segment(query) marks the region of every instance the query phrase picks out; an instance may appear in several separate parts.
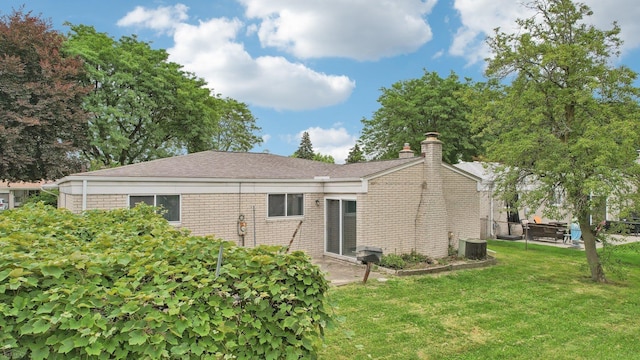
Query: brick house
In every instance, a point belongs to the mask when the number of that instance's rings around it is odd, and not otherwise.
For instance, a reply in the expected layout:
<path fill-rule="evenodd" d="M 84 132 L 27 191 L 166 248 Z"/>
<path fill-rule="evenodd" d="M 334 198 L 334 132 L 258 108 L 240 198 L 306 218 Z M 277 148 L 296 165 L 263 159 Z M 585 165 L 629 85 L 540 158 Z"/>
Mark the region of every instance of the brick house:
<path fill-rule="evenodd" d="M 195 235 L 211 235 L 246 246 L 266 244 L 287 245 L 296 231 L 292 249 L 305 251 L 314 257 L 327 256 L 354 258 L 356 245 L 380 246 L 384 253 L 408 253 L 412 251 L 435 257 L 446 256 L 450 246 L 457 247 L 458 238 L 480 238 L 478 177 L 467 172 L 442 162 L 442 143 L 437 138 L 437 133 L 428 133 L 422 144 L 422 156 L 416 156 L 406 145 L 398 159 L 348 164 L 331 164 L 264 153 L 247 153 L 207 151 L 120 167 L 70 175 L 55 182 L 60 192 L 59 206 L 80 214 L 83 210 L 122 208 L 142 202 L 166 208 L 165 218 L 176 226 L 187 228 Z"/>

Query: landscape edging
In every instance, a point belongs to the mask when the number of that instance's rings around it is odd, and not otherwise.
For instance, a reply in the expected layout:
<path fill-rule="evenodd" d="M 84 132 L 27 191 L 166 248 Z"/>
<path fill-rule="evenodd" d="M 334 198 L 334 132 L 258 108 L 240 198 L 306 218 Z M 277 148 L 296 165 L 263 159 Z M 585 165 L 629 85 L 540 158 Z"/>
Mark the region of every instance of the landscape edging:
<path fill-rule="evenodd" d="M 406 276 L 438 273 L 448 271 L 470 269 L 486 267 L 497 264 L 496 258 L 488 255 L 485 260 L 479 260 L 471 262 L 455 264 L 450 264 L 420 269 L 400 269 L 396 270 L 382 267 L 378 265 L 378 270 L 397 276 Z"/>

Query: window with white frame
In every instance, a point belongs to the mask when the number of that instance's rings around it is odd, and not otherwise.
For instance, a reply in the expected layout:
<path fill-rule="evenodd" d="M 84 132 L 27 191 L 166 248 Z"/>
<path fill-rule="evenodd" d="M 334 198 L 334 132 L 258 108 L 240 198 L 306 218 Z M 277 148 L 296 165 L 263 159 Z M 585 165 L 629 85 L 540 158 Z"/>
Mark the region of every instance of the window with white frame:
<path fill-rule="evenodd" d="M 564 203 L 564 198 L 565 198 L 563 190 L 559 188 L 555 188 L 552 195 L 552 204 L 555 206 L 562 206 Z"/>
<path fill-rule="evenodd" d="M 303 194 L 268 194 L 268 217 L 280 217 L 303 216 L 304 198 Z"/>
<path fill-rule="evenodd" d="M 180 222 L 180 195 L 129 195 L 129 205 L 131 208 L 140 203 L 144 203 L 151 206 L 155 206 L 161 208 L 161 212 L 164 218 L 171 222 Z"/>

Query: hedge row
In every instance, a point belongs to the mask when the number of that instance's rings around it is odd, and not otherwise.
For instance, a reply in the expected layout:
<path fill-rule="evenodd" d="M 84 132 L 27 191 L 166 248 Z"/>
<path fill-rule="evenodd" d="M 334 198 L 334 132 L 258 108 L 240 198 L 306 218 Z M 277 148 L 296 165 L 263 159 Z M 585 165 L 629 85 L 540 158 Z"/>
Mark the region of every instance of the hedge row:
<path fill-rule="evenodd" d="M 283 253 L 282 248 L 262 247 L 248 249 L 208 237 L 197 237 L 172 227 L 150 207 L 104 211 L 92 211 L 79 215 L 38 204 L 1 212 L 0 221 L 0 359 L 30 358 L 35 359 L 55 359 L 90 358 L 113 359 L 136 358 L 286 359 L 315 358 L 329 314 L 325 296 L 329 285 L 318 267 L 303 252 Z M 222 265 L 216 278 L 217 257 L 221 243 L 224 248 Z"/>

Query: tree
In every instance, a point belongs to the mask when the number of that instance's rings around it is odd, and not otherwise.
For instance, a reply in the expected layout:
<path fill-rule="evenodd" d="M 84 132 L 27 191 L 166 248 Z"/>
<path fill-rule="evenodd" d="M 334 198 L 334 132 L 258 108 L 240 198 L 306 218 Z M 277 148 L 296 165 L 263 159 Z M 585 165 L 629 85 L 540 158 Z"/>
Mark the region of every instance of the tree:
<path fill-rule="evenodd" d="M 256 135 L 261 129 L 256 124 L 256 120 L 248 108 L 247 105 L 230 98 L 224 98 L 214 97 L 216 103 L 213 109 L 217 109 L 218 114 L 217 119 L 217 124 L 214 129 L 214 134 L 212 138 L 213 143 L 209 148 L 222 151 L 249 151 L 256 145 L 262 143 L 262 138 Z"/>
<path fill-rule="evenodd" d="M 11 181 L 39 181 L 43 179 L 56 179 L 80 169 L 81 164 L 77 155 L 84 144 L 88 115 L 82 110 L 82 100 L 88 90 L 79 83 L 83 65 L 76 59 L 65 56 L 61 50 L 64 39 L 63 35 L 53 30 L 50 23 L 21 10 L 0 17 L 0 180 Z"/>
<path fill-rule="evenodd" d="M 310 140 L 309 133 L 305 131 L 302 135 L 300 144 L 298 149 L 294 152 L 293 157 L 311 160 L 315 159 L 314 158 L 314 152 L 312 144 Z"/>
<path fill-rule="evenodd" d="M 134 36 L 124 36 L 117 41 L 103 33 L 98 33 L 92 26 L 72 25 L 67 46 L 68 51 L 79 56 L 84 60 L 87 73 L 85 82 L 92 85 L 93 90 L 84 103 L 85 108 L 92 113 L 89 130 L 90 148 L 83 153 L 90 161 L 106 166 L 128 164 L 176 155 L 186 151 L 193 152 L 213 149 L 246 151 L 263 140 L 252 132 L 259 130 L 246 104 L 212 95 L 204 81 L 193 74 L 183 71 L 181 65 L 167 61 L 168 55 L 164 49 L 152 49 L 149 43 L 141 42 Z"/>
<path fill-rule="evenodd" d="M 604 31 L 584 23 L 582 19 L 593 14 L 587 6 L 573 3 L 569 0 L 536 0 L 528 5 L 536 12 L 535 16 L 517 20 L 520 30 L 512 34 L 499 31 L 487 40 L 494 56 L 489 59 L 486 73 L 494 85 L 493 98 L 484 103 L 483 113 L 477 125 L 487 136 L 487 154 L 489 159 L 503 164 L 499 185 L 502 190 L 513 188 L 524 181 L 535 182 L 535 189 L 519 195 L 519 203 L 534 209 L 544 205 L 551 217 L 557 208 L 549 206 L 558 192 L 564 196 L 567 207 L 559 210 L 576 218 L 582 232 L 587 260 L 593 281 L 606 281 L 603 265 L 597 252 L 594 228 L 591 217 L 598 221 L 598 211 L 604 204 L 621 209 L 625 206 L 624 202 L 637 187 L 640 173 L 636 151 L 640 143 L 639 90 L 632 85 L 637 75 L 625 66 L 613 67 L 612 57 L 617 56 L 621 42 L 618 36 L 621 29 L 614 22 L 613 29 Z M 507 79 L 511 80 L 510 85 L 498 85 Z"/>
<path fill-rule="evenodd" d="M 47 191 L 41 190 L 35 194 L 28 197 L 23 203 L 23 205 L 28 204 L 33 204 L 41 202 L 45 205 L 48 205 L 57 208 L 58 204 L 59 191 L 57 190 Z"/>
<path fill-rule="evenodd" d="M 330 155 L 325 155 L 318 153 L 314 153 L 313 160 L 332 164 L 335 164 L 335 159 Z"/>
<path fill-rule="evenodd" d="M 363 153 L 360 148 L 358 144 L 356 143 L 350 150 L 348 154 L 348 156 L 345 160 L 346 163 L 354 163 L 361 162 L 366 160 Z"/>
<path fill-rule="evenodd" d="M 425 72 L 422 78 L 396 82 L 389 88 L 382 88 L 382 95 L 377 99 L 381 106 L 370 119 L 362 119 L 363 127 L 362 135 L 359 141 L 362 145 L 365 153 L 375 159 L 385 159 L 396 158 L 406 142 L 414 149 L 420 149 L 420 143 L 424 138 L 424 133 L 431 131 L 440 132 L 440 138 L 443 142 L 443 159 L 450 163 L 456 163 L 461 160 L 470 160 L 478 153 L 477 147 L 472 138 L 470 122 L 467 115 L 470 111 L 470 107 L 462 101 L 462 93 L 472 88 L 470 81 L 462 84 L 453 72 L 444 79 L 434 72 Z"/>

